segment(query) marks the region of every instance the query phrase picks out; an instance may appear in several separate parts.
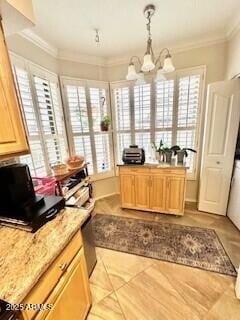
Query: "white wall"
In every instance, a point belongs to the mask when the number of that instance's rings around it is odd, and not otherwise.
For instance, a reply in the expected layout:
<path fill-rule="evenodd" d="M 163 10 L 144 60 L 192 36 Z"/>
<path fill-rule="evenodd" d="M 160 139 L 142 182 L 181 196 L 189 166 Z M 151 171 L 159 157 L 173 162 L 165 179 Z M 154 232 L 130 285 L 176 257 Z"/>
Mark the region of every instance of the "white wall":
<path fill-rule="evenodd" d="M 59 60 L 58 62 L 58 66 L 59 74 L 71 77 L 77 77 L 82 79 L 97 80 L 108 81 L 108 70 L 106 67 L 98 66 L 99 65 L 86 64 L 72 61 L 64 60 Z"/>
<path fill-rule="evenodd" d="M 108 81 L 108 71 L 106 67 L 90 64 L 76 62 L 65 60 L 60 60 L 54 57 L 38 47 L 26 39 L 17 34 L 7 37 L 7 45 L 9 50 L 39 65 L 61 75 L 80 78 L 85 79 L 97 80 L 101 80 Z"/>
<path fill-rule="evenodd" d="M 231 79 L 233 77 L 237 74 L 240 74 L 240 28 L 230 39 L 228 42 L 227 51 L 227 60 L 226 77 L 227 79 Z"/>
<path fill-rule="evenodd" d="M 9 50 L 31 61 L 56 73 L 58 72 L 58 60 L 26 39 L 17 34 L 15 34 L 6 38 L 7 45 Z"/>

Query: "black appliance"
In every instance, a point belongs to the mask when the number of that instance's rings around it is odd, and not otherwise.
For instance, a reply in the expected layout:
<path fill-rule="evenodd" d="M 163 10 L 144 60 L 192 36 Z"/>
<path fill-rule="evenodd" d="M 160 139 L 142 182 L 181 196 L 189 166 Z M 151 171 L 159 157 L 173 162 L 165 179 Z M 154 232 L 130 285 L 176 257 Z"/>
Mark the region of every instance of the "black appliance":
<path fill-rule="evenodd" d="M 94 236 L 92 228 L 92 216 L 90 213 L 90 215 L 83 225 L 82 225 L 81 229 L 83 241 L 83 245 L 84 249 L 86 262 L 89 278 L 97 262 L 96 252 L 94 240 Z"/>
<path fill-rule="evenodd" d="M 4 166 L 0 168 L 0 223 L 6 225 L 23 229 L 29 231 L 34 232 L 37 230 L 48 221 L 54 218 L 59 211 L 64 208 L 65 204 L 64 198 L 55 196 L 47 196 L 45 197 L 36 195 L 34 189 L 32 180 L 28 166 L 24 164 L 12 164 L 14 165 Z"/>
<path fill-rule="evenodd" d="M 17 320 L 19 319 L 18 312 L 13 311 L 9 310 L 8 311 L 9 307 L 9 305 L 11 305 L 6 302 L 0 299 L 0 320 Z"/>
<path fill-rule="evenodd" d="M 143 148 L 140 148 L 136 145 L 130 145 L 129 148 L 125 148 L 123 151 L 122 157 L 122 161 L 126 164 L 140 164 L 140 165 L 144 164 L 145 160 L 145 152 Z"/>

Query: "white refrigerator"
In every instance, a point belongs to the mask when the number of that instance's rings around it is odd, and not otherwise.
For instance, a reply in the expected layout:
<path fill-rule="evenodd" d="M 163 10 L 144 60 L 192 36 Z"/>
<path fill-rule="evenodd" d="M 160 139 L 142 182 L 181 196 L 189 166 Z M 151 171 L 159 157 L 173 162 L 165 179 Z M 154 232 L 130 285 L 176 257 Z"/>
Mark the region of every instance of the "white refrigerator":
<path fill-rule="evenodd" d="M 231 184 L 230 194 L 228 208 L 227 215 L 239 230 L 240 230 L 240 160 L 236 160 L 235 162 L 235 166 Z"/>

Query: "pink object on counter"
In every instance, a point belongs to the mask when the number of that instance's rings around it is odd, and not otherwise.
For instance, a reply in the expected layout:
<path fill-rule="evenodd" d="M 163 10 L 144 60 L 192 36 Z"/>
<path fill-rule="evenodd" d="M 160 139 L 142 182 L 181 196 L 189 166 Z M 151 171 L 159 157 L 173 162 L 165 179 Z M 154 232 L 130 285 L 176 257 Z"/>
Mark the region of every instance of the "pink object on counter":
<path fill-rule="evenodd" d="M 33 181 L 34 189 L 37 194 L 46 195 L 55 195 L 56 193 L 56 179 L 52 177 L 51 178 L 47 177 L 43 178 L 33 177 L 32 179 Z"/>

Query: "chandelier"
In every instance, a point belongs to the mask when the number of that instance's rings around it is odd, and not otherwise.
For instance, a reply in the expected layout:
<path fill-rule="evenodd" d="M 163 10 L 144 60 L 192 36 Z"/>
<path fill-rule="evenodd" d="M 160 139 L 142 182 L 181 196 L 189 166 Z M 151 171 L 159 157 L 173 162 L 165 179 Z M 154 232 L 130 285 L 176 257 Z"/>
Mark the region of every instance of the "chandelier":
<path fill-rule="evenodd" d="M 144 10 L 144 14 L 147 20 L 148 21 L 146 25 L 148 34 L 147 44 L 147 48 L 143 58 L 143 62 L 142 64 L 140 58 L 136 56 L 131 56 L 128 68 L 128 73 L 126 77 L 127 80 L 137 80 L 138 84 L 144 83 L 144 73 L 150 72 L 156 68 L 157 70 L 155 80 L 157 81 L 166 79 L 164 74 L 172 72 L 176 69 L 175 68 L 172 62 L 171 55 L 169 49 L 167 48 L 162 49 L 156 59 L 152 47 L 151 21 L 151 19 L 155 12 L 155 6 L 151 4 L 146 6 Z M 136 61 L 138 64 L 140 69 L 137 73 L 136 68 Z M 162 60 L 164 54 L 163 65 L 162 64 Z"/>

